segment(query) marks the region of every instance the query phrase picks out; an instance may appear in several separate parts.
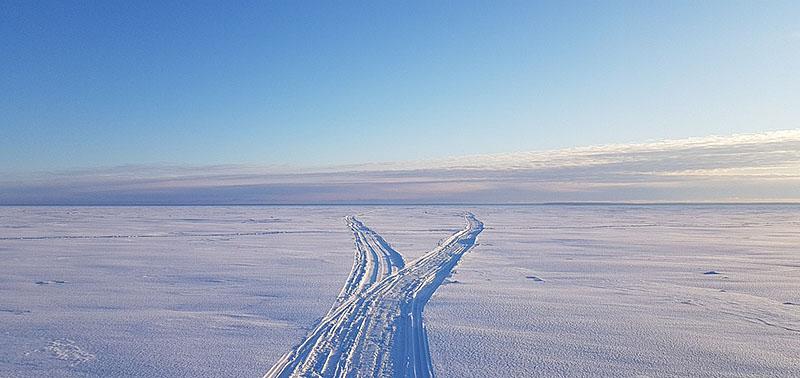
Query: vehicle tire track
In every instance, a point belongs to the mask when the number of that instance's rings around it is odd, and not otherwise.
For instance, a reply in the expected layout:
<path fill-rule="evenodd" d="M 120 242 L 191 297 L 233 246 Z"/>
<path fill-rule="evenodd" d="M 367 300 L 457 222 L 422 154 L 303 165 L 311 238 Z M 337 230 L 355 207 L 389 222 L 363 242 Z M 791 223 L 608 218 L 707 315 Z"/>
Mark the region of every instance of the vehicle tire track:
<path fill-rule="evenodd" d="M 375 283 L 403 268 L 405 264 L 402 256 L 397 252 L 379 235 L 352 216 L 348 216 L 344 219 L 353 232 L 356 251 L 353 267 L 339 295 L 336 303 L 331 310 L 348 299 L 366 290 Z"/>
<path fill-rule="evenodd" d="M 368 245 L 385 252 L 383 262 L 387 268 L 373 267 L 383 272 L 391 272 L 399 260 L 385 241 L 352 217 L 347 219 L 356 237 L 356 262 L 337 302 L 304 341 L 275 364 L 264 377 L 349 377 L 354 376 L 391 377 L 432 377 L 433 373 L 425 326 L 422 316 L 425 305 L 435 291 L 450 274 L 462 255 L 474 246 L 476 237 L 483 229 L 483 224 L 471 214 L 466 214 L 466 227 L 445 240 L 441 245 L 425 255 L 377 281 L 364 280 L 367 271 L 360 268 L 371 264 L 362 262 L 371 255 L 361 248 Z M 360 241 L 359 237 L 376 242 Z"/>

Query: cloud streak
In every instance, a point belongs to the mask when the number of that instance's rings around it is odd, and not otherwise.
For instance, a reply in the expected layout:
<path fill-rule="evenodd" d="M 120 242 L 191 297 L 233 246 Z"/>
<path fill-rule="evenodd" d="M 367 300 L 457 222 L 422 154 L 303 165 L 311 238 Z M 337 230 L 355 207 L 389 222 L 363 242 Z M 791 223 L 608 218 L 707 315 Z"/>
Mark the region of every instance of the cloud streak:
<path fill-rule="evenodd" d="M 510 203 L 596 201 L 650 202 L 701 201 L 800 201 L 800 129 L 766 133 L 705 137 L 631 144 L 619 144 L 534 152 L 473 156 L 427 161 L 384 163 L 297 169 L 233 165 L 198 167 L 164 166 L 132 166 L 64 172 L 39 173 L 7 178 L 0 181 L 0 204 L 298 204 L 385 203 Z"/>

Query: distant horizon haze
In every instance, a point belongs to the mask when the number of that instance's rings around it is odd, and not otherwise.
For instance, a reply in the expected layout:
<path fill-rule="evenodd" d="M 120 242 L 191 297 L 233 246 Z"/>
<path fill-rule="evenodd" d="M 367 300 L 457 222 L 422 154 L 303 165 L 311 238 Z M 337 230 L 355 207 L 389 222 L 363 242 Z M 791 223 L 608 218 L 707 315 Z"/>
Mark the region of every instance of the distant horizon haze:
<path fill-rule="evenodd" d="M 172 205 L 280 204 L 482 204 L 605 203 L 800 203 L 800 129 L 773 132 L 579 147 L 556 150 L 452 157 L 447 159 L 296 168 L 246 165 L 185 166 L 175 165 L 139 165 L 5 175 L 0 181 L 0 204 L 13 205 Z"/>

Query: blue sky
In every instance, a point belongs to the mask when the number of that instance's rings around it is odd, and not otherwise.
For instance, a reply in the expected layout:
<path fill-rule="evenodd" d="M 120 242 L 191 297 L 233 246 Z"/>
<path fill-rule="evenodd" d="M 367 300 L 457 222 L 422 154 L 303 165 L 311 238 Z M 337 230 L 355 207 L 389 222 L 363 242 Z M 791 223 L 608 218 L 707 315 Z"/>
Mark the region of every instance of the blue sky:
<path fill-rule="evenodd" d="M 0 7 L 0 172 L 25 172 L 135 164 L 171 163 L 181 165 L 240 164 L 308 166 L 425 159 L 474 154 L 550 149 L 606 143 L 797 128 L 800 110 L 800 2 L 702 2 L 357 2 L 63 2 L 5 1 Z"/>

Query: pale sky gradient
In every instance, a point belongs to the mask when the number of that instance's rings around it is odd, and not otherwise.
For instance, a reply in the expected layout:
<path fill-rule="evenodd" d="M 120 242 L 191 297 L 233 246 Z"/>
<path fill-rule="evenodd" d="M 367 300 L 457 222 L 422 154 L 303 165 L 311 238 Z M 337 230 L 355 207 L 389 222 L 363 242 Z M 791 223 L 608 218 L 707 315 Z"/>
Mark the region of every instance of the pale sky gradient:
<path fill-rule="evenodd" d="M 578 146 L 795 129 L 800 123 L 800 2 L 794 1 L 607 1 L 309 2 L 275 1 L 240 2 L 2 1 L 0 13 L 0 174 L 129 166 L 184 166 L 233 165 L 302 167 L 432 159 L 480 154 L 556 150 Z"/>
<path fill-rule="evenodd" d="M 525 153 L 483 155 L 437 160 L 322 167 L 297 170 L 274 167 L 226 165 L 197 167 L 177 166 L 126 166 L 98 169 L 7 176 L 0 181 L 0 204 L 288 204 L 481 203 L 602 202 L 800 202 L 800 130 L 669 140 L 646 143 L 605 145 Z"/>

